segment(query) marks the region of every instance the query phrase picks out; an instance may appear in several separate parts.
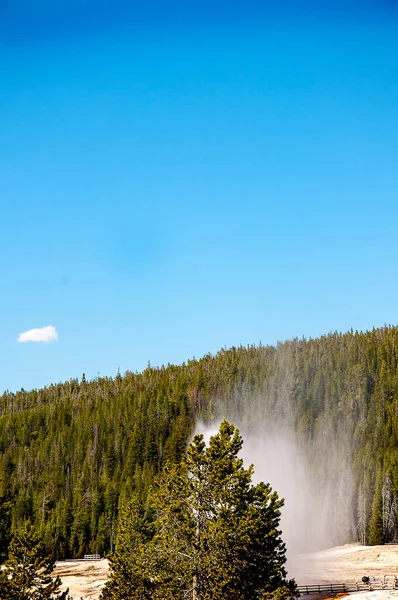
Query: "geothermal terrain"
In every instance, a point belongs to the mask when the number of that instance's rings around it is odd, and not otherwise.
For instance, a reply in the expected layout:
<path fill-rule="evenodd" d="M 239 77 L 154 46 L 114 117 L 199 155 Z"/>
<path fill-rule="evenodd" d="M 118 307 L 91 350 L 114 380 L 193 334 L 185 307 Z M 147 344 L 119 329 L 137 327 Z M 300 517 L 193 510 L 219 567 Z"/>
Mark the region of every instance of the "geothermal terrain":
<path fill-rule="evenodd" d="M 398 545 L 370 546 L 361 546 L 357 544 L 350 544 L 317 552 L 295 555 L 289 560 L 288 567 L 289 576 L 293 576 L 299 585 L 304 585 L 314 583 L 345 583 L 350 585 L 360 581 L 364 575 L 376 577 L 376 582 L 380 582 L 383 577 L 387 574 L 390 584 L 398 572 Z"/>
<path fill-rule="evenodd" d="M 299 585 L 304 585 L 316 583 L 344 583 L 351 586 L 357 582 L 361 583 L 361 579 L 365 575 L 376 578 L 375 587 L 381 584 L 382 580 L 386 574 L 388 578 L 388 589 L 371 591 L 361 591 L 350 594 L 354 600 L 398 600 L 398 590 L 392 589 L 394 577 L 398 572 L 398 545 L 372 546 L 361 546 L 357 544 L 351 544 L 313 553 L 300 554 L 293 556 L 289 562 L 289 575 L 294 577 Z M 325 594 L 325 598 L 329 595 Z"/>
<path fill-rule="evenodd" d="M 69 594 L 76 600 L 80 600 L 81 596 L 85 600 L 97 600 L 108 576 L 108 561 L 105 559 L 95 561 L 86 561 L 82 560 L 64 561 L 57 562 L 55 572 L 61 579 L 63 584 L 61 589 L 65 590 L 69 587 Z"/>
<path fill-rule="evenodd" d="M 353 584 L 360 581 L 363 575 L 374 576 L 379 583 L 386 574 L 389 578 L 390 588 L 395 574 L 398 574 L 398 545 L 392 545 L 365 547 L 356 544 L 352 544 L 317 552 L 301 554 L 290 557 L 288 565 L 288 577 L 294 577 L 299 585 L 319 583 L 340 583 Z M 98 600 L 101 591 L 108 575 L 108 562 L 104 559 L 99 561 L 66 561 L 58 562 L 55 571 L 61 578 L 63 582 L 63 589 L 69 587 L 70 595 L 76 600 L 82 597 L 86 600 Z M 387 600 L 393 596 L 398 600 L 398 591 L 390 589 L 368 592 L 360 592 L 353 594 L 359 600 Z"/>

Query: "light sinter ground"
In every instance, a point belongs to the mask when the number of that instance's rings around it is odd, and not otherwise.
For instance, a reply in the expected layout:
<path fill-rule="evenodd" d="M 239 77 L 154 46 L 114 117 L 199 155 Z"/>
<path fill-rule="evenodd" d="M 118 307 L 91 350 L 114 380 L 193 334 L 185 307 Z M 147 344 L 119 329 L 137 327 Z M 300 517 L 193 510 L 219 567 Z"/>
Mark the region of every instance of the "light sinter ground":
<path fill-rule="evenodd" d="M 387 600 L 391 599 L 398 600 L 398 590 L 393 589 L 395 575 L 398 575 L 398 545 L 372 546 L 361 546 L 357 544 L 351 544 L 322 551 L 292 556 L 288 563 L 289 576 L 294 577 L 299 585 L 305 585 L 331 583 L 344 583 L 351 588 L 357 582 L 362 583 L 362 576 L 375 577 L 376 581 L 375 587 L 380 585 L 386 575 L 388 579 L 387 590 L 362 591 L 349 594 L 357 600 Z"/>
<path fill-rule="evenodd" d="M 357 544 L 351 544 L 322 551 L 291 556 L 288 563 L 288 577 L 294 577 L 299 585 L 330 583 L 345 583 L 350 586 L 360 581 L 364 575 L 375 578 L 378 583 L 387 575 L 389 579 L 389 585 L 391 589 L 395 574 L 398 575 L 398 545 L 364 547 Z M 98 600 L 100 594 L 108 575 L 108 562 L 104 559 L 100 561 L 73 561 L 57 562 L 55 573 L 60 575 L 63 583 L 63 589 L 69 588 L 70 595 L 76 600 L 81 597 L 85 600 Z M 387 600 L 393 596 L 398 600 L 398 590 L 382 590 L 359 592 L 352 595 L 357 596 L 357 600 Z"/>
<path fill-rule="evenodd" d="M 81 596 L 85 600 L 98 600 L 100 594 L 107 579 L 109 570 L 108 563 L 106 559 L 95 561 L 79 560 L 69 561 L 60 561 L 56 563 L 55 574 L 60 576 L 62 583 L 62 590 L 69 588 L 69 595 L 75 600 L 80 600 Z"/>

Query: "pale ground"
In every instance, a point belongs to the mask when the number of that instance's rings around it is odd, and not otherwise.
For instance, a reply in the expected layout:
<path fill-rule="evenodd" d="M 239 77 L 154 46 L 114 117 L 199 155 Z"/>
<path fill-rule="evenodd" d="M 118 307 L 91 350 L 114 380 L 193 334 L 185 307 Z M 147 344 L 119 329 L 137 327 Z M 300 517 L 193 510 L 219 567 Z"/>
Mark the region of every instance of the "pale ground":
<path fill-rule="evenodd" d="M 361 546 L 357 544 L 350 544 L 344 546 L 332 548 L 324 551 L 296 555 L 289 559 L 288 568 L 289 576 L 294 577 L 299 585 L 304 585 L 314 583 L 342 583 L 351 584 L 361 580 L 362 576 L 366 575 L 370 577 L 375 576 L 379 582 L 384 575 L 388 575 L 390 583 L 398 572 L 398 545 L 372 546 Z"/>
<path fill-rule="evenodd" d="M 105 559 L 95 561 L 61 561 L 56 563 L 55 574 L 60 576 L 62 583 L 62 590 L 69 588 L 69 595 L 73 597 L 73 600 L 80 600 L 81 596 L 85 600 L 98 600 L 100 594 L 108 575 L 108 561 Z"/>
<path fill-rule="evenodd" d="M 298 555 L 290 558 L 288 565 L 288 577 L 294 577 L 299 585 L 305 585 L 323 583 L 345 583 L 352 586 L 357 581 L 361 581 L 362 575 L 375 576 L 378 583 L 387 574 L 391 588 L 395 573 L 398 575 L 398 545 L 364 547 L 357 544 L 351 544 L 318 552 Z M 69 592 L 74 600 L 97 600 L 106 580 L 108 571 L 108 562 L 104 559 L 100 561 L 79 561 L 57 562 L 55 573 L 60 575 L 63 583 L 63 589 L 69 588 Z M 351 595 L 354 600 L 398 600 L 398 590 L 387 589 L 374 591 L 359 592 Z M 315 598 L 309 596 L 309 600 Z"/>
<path fill-rule="evenodd" d="M 388 589 L 350 593 L 351 600 L 398 600 L 398 590 L 392 589 L 394 577 L 398 572 L 398 545 L 374 546 L 361 546 L 357 544 L 351 544 L 334 548 L 318 552 L 298 555 L 291 558 L 288 567 L 288 577 L 294 577 L 299 585 L 304 585 L 328 583 L 344 583 L 351 587 L 361 580 L 364 575 L 377 578 L 375 586 L 380 586 L 383 576 L 388 575 Z M 308 596 L 309 600 L 315 597 Z M 301 598 L 306 599 L 305 594 Z"/>

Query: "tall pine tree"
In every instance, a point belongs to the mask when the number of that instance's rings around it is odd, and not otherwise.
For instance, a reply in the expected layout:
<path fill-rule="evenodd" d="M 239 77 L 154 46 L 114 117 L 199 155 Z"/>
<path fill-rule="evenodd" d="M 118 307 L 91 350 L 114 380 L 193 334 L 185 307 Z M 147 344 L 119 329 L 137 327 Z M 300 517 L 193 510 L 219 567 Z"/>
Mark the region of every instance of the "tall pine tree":
<path fill-rule="evenodd" d="M 152 490 L 146 514 L 140 509 L 136 501 L 132 502 L 130 511 L 125 512 L 121 521 L 115 557 L 111 561 L 111 576 L 102 595 L 103 600 L 129 599 L 173 600 L 191 597 L 195 600 L 251 600 L 288 595 L 295 592 L 295 582 L 286 580 L 285 561 L 285 548 L 278 529 L 281 508 L 283 503 L 267 484 L 252 485 L 253 466 L 246 469 L 238 455 L 243 442 L 238 430 L 231 424 L 224 420 L 218 433 L 212 437 L 207 448 L 202 435 L 195 436 L 181 467 L 169 467 L 159 476 Z"/>
<path fill-rule="evenodd" d="M 28 523 L 14 534 L 9 550 L 9 557 L 0 575 L 0 600 L 66 600 L 67 592 L 60 592 L 61 579 L 57 576 L 52 578 L 55 563 L 47 554 L 44 546 L 31 525 Z"/>

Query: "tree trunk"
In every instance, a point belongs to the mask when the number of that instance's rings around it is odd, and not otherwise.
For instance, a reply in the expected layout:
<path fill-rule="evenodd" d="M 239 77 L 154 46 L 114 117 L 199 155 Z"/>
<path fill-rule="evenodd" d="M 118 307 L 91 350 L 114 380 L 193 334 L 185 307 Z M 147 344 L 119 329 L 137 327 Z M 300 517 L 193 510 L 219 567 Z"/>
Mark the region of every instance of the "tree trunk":
<path fill-rule="evenodd" d="M 195 600 L 200 600 L 200 597 L 198 591 L 198 577 L 196 573 L 193 577 L 193 584 L 192 582 L 193 592 L 192 599 Z"/>

